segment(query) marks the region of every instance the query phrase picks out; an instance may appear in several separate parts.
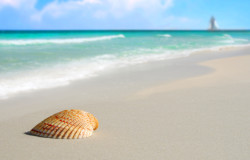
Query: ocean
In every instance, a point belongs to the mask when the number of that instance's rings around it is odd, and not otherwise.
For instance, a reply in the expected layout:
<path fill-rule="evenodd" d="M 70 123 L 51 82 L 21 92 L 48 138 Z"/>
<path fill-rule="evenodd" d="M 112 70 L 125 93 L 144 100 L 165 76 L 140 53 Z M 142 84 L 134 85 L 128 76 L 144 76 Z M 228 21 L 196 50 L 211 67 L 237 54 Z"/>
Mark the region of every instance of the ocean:
<path fill-rule="evenodd" d="M 250 45 L 250 31 L 219 31 L 215 32 L 205 31 L 0 31 L 0 98 L 7 98 L 12 95 L 17 93 L 46 88 L 50 88 L 70 84 L 73 80 L 90 78 L 110 69 L 117 69 L 136 64 L 188 56 L 196 51 L 208 50 L 217 50 L 226 47 L 237 47 Z"/>

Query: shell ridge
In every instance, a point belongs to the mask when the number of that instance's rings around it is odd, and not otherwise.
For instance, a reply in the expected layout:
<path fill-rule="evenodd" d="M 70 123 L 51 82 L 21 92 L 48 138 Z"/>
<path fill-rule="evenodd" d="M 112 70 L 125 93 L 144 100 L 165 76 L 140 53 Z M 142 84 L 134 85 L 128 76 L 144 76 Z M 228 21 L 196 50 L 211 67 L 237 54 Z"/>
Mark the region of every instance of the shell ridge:
<path fill-rule="evenodd" d="M 69 140 L 70 139 L 73 139 L 73 137 L 78 128 L 78 126 L 82 125 L 83 122 L 82 121 L 78 121 L 80 122 L 76 125 L 71 127 L 73 128 L 72 129 L 68 135 Z"/>
<path fill-rule="evenodd" d="M 68 138 L 68 140 L 71 133 L 71 131 L 72 133 L 75 128 L 75 126 L 79 125 L 79 123 L 81 123 L 80 119 L 82 118 L 81 115 L 77 114 L 80 112 L 76 112 L 74 109 L 73 111 L 76 115 L 74 116 L 76 116 L 74 124 L 73 122 L 72 125 L 66 130 L 65 131 L 60 137 L 63 138 Z"/>
<path fill-rule="evenodd" d="M 56 117 L 50 121 L 45 122 L 44 124 L 48 126 L 44 128 L 43 132 L 45 137 L 47 137 L 49 134 L 49 130 L 54 127 L 54 123 L 58 122 L 57 121 L 57 118 Z"/>
<path fill-rule="evenodd" d="M 60 111 L 58 115 L 57 113 L 55 116 L 56 121 L 53 128 L 49 131 L 48 130 L 49 134 L 48 137 L 50 138 L 54 136 L 58 129 L 60 129 L 60 123 L 61 123 L 60 119 L 64 117 L 67 113 L 67 110 L 64 110 L 62 115 L 61 113 L 60 115 Z"/>
<path fill-rule="evenodd" d="M 43 134 L 43 126 L 45 122 L 49 121 L 53 121 L 54 118 L 56 120 L 57 119 L 59 115 L 64 115 L 66 111 L 64 109 L 64 111 L 57 113 L 47 118 L 38 124 L 40 126 L 38 127 L 34 127 L 34 128 L 37 132 L 36 131 L 36 135 L 40 136 L 47 135 L 45 134 L 47 133 Z"/>
<path fill-rule="evenodd" d="M 65 138 L 65 136 L 72 126 L 73 126 L 78 123 L 80 122 L 78 121 L 80 120 L 76 119 L 72 122 L 71 126 L 69 126 L 64 130 L 62 132 L 60 136 L 58 137 L 61 138 Z"/>
<path fill-rule="evenodd" d="M 68 131 L 67 137 L 68 139 L 72 139 L 75 133 L 79 126 L 82 126 L 82 123 L 84 123 L 85 117 L 84 116 L 86 112 L 78 112 L 82 114 L 77 115 L 79 116 L 79 123 L 78 123 L 74 126 L 72 126 L 70 131 Z"/>
<path fill-rule="evenodd" d="M 70 136 L 73 131 L 75 128 L 77 126 L 82 122 L 78 121 L 68 129 L 62 137 L 65 138 L 71 139 L 70 138 Z"/>
<path fill-rule="evenodd" d="M 59 118 L 57 115 L 54 120 L 53 122 L 52 120 L 51 127 L 47 130 L 46 134 L 47 132 L 48 136 L 52 133 L 50 132 L 54 132 L 53 131 L 57 126 L 59 122 L 60 124 Z"/>
<path fill-rule="evenodd" d="M 73 133 L 75 134 L 71 136 L 73 137 L 71 138 L 76 139 L 79 135 L 84 129 L 81 127 L 86 124 L 85 123 L 81 123 L 77 128 L 75 133 Z"/>
<path fill-rule="evenodd" d="M 88 125 L 86 127 L 85 126 L 83 130 L 82 128 L 82 130 L 79 134 L 79 138 L 81 138 L 85 137 L 83 138 L 91 136 L 93 132 L 93 126 L 90 124 Z"/>
<path fill-rule="evenodd" d="M 61 134 L 60 133 L 64 128 L 67 124 L 67 118 L 69 115 L 69 113 L 66 114 L 58 119 L 59 122 L 58 125 L 59 128 L 54 132 L 53 137 L 53 138 L 57 138 L 57 135 Z"/>
<path fill-rule="evenodd" d="M 86 129 L 90 128 L 94 128 L 93 127 L 90 122 L 90 119 L 88 115 L 90 113 L 86 112 L 86 116 L 87 115 L 83 122 L 79 127 L 78 125 L 77 132 L 76 131 L 72 137 L 74 138 L 74 139 L 82 137 L 87 137 L 87 134 Z M 92 130 L 93 132 L 93 129 Z"/>
<path fill-rule="evenodd" d="M 31 131 L 32 132 L 30 133 L 35 132 L 35 135 L 40 135 L 41 134 L 40 131 L 43 126 L 43 123 L 47 120 L 51 118 L 49 117 L 47 118 L 41 122 L 36 125 Z"/>
<path fill-rule="evenodd" d="M 52 128 L 51 126 L 51 129 L 47 131 L 48 135 L 49 138 L 53 137 L 54 134 L 58 128 L 58 124 L 61 122 L 57 119 L 55 123 L 54 123 Z"/>
<path fill-rule="evenodd" d="M 62 132 L 63 134 L 69 127 L 70 126 L 71 126 L 76 122 L 78 121 L 78 118 L 75 118 L 75 120 L 71 114 L 69 118 L 65 118 L 68 120 L 66 121 L 67 120 L 63 121 L 65 124 L 58 134 L 55 135 L 56 138 L 62 137 L 63 136 Z"/>
<path fill-rule="evenodd" d="M 98 128 L 98 121 L 94 116 L 93 114 L 89 113 L 87 113 L 87 115 L 89 118 L 89 122 L 92 126 L 94 131 L 95 130 Z"/>
<path fill-rule="evenodd" d="M 53 115 L 45 119 L 41 122 L 31 129 L 30 133 L 33 135 L 44 137 L 56 138 L 65 139 L 63 138 L 72 139 L 87 137 L 92 135 L 94 130 L 98 127 L 98 122 L 96 118 L 90 113 L 80 110 L 70 109 L 72 110 L 64 110 Z"/>

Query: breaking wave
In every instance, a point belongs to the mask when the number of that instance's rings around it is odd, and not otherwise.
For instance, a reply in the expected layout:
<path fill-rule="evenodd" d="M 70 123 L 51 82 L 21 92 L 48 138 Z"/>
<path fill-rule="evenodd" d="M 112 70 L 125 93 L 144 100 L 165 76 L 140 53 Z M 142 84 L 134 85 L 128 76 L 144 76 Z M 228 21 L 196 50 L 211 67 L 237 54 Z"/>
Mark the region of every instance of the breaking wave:
<path fill-rule="evenodd" d="M 248 42 L 248 40 L 247 39 L 239 38 L 235 38 L 228 34 L 224 34 L 222 37 L 222 42 L 230 44 L 233 44 L 239 42 Z"/>
<path fill-rule="evenodd" d="M 161 35 L 158 36 L 160 36 L 169 38 L 172 37 L 170 34 L 165 34 Z"/>
<path fill-rule="evenodd" d="M 25 39 L 7 40 L 0 40 L 0 44 L 5 45 L 28 45 L 45 44 L 49 43 L 54 44 L 65 44 L 78 43 L 91 42 L 96 41 L 109 40 L 117 38 L 124 38 L 126 37 L 122 34 L 118 34 L 120 35 L 103 36 L 98 37 L 80 38 L 76 38 L 58 39 Z"/>
<path fill-rule="evenodd" d="M 81 59 L 77 60 L 64 64 L 56 64 L 52 66 L 43 68 L 39 68 L 32 70 L 24 72 L 22 71 L 18 73 L 12 74 L 8 76 L 2 76 L 0 80 L 0 99 L 4 99 L 9 97 L 10 95 L 15 94 L 21 92 L 40 89 L 46 88 L 50 88 L 67 85 L 72 81 L 79 79 L 84 79 L 99 75 L 102 71 L 124 67 L 136 64 L 145 63 L 154 61 L 158 61 L 168 59 L 173 59 L 188 56 L 193 53 L 207 51 L 217 51 L 225 49 L 235 48 L 239 47 L 250 46 L 249 45 L 241 45 L 221 46 L 209 48 L 192 49 L 179 51 L 173 51 L 161 49 L 152 49 L 152 54 L 129 55 L 127 56 L 121 57 L 114 55 L 109 54 L 97 56 L 87 59 Z M 159 54 L 153 54 L 156 50 Z"/>

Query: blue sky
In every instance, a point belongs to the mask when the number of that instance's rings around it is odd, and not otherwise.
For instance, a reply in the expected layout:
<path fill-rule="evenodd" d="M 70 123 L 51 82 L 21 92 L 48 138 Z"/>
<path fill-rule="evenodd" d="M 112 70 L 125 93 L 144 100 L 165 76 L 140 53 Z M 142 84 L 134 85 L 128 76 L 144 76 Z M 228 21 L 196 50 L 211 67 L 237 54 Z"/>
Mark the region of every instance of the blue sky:
<path fill-rule="evenodd" d="M 250 29 L 250 7 L 250 0 L 0 0 L 0 29 L 207 29 L 209 25 L 209 20 L 211 16 L 215 17 L 220 29 Z"/>

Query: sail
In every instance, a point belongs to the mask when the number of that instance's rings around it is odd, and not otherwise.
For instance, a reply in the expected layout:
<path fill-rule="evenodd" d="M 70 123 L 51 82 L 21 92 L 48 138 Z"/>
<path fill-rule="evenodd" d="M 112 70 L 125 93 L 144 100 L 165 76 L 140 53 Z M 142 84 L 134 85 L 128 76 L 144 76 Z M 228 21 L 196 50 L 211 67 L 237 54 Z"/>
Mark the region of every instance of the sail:
<path fill-rule="evenodd" d="M 209 30 L 217 30 L 218 29 L 218 25 L 214 17 L 212 16 L 210 20 L 210 25 Z"/>

